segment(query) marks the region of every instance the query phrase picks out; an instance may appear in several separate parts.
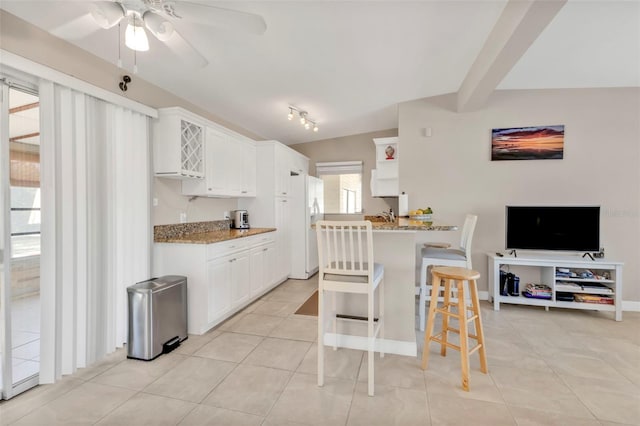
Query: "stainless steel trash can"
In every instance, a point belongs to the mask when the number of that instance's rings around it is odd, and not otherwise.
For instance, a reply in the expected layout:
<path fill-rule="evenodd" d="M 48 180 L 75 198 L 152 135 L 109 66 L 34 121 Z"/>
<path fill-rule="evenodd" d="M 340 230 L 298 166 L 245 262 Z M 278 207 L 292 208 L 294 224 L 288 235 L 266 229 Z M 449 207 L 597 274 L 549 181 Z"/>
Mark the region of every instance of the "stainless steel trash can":
<path fill-rule="evenodd" d="M 142 360 L 152 360 L 160 355 L 171 351 L 187 338 L 187 279 L 183 276 L 164 276 L 137 283 L 127 288 L 128 296 L 128 311 L 129 317 L 127 357 Z"/>

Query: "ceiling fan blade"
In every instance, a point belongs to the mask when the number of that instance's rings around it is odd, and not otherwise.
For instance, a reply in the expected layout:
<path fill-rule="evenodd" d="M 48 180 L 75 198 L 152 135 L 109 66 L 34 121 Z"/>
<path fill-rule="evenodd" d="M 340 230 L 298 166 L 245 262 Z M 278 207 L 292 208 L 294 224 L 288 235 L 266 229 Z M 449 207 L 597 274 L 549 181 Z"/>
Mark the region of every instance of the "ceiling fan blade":
<path fill-rule="evenodd" d="M 207 59 L 185 39 L 182 36 L 178 31 L 174 30 L 174 31 L 170 38 L 164 42 L 169 48 L 169 49 L 189 63 L 197 67 L 203 68 L 209 63 Z"/>
<path fill-rule="evenodd" d="M 96 23 L 101 27 L 105 29 L 111 28 L 119 23 L 122 18 L 126 15 L 126 11 L 120 3 L 109 1 L 97 1 L 90 4 L 90 12 Z"/>
<path fill-rule="evenodd" d="M 145 25 L 153 35 L 161 41 L 165 42 L 171 38 L 175 31 L 172 23 L 164 19 L 163 17 L 156 13 L 151 11 L 146 11 L 143 16 L 143 20 Z"/>
<path fill-rule="evenodd" d="M 174 18 L 206 25 L 211 26 L 219 27 L 231 30 L 237 30 L 259 35 L 263 35 L 267 28 L 267 26 L 262 16 L 251 13 L 221 8 L 209 5 L 194 3 L 186 1 L 169 1 L 163 3 L 163 11 L 168 15 Z"/>

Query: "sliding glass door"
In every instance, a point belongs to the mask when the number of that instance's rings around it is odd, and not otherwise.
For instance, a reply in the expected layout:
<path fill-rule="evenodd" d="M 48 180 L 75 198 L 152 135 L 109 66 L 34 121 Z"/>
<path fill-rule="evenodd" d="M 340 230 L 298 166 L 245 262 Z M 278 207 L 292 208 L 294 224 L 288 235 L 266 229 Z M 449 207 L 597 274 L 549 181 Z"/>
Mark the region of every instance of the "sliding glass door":
<path fill-rule="evenodd" d="M 7 399 L 38 384 L 40 346 L 40 147 L 39 100 L 36 93 L 24 87 L 9 86 L 3 82 L 0 125 L 0 217 L 0 346 L 2 398 Z"/>

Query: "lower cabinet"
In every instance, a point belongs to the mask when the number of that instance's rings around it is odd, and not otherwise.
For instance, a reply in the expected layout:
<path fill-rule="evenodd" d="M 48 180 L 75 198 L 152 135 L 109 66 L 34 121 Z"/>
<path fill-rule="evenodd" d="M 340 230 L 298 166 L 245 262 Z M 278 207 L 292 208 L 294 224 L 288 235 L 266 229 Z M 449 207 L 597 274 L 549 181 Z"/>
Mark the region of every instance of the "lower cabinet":
<path fill-rule="evenodd" d="M 231 261 L 230 256 L 207 262 L 207 291 L 208 309 L 207 322 L 210 323 L 230 312 L 232 305 L 232 289 Z M 189 279 L 187 280 L 188 289 L 193 286 Z"/>
<path fill-rule="evenodd" d="M 251 250 L 250 271 L 250 297 L 253 298 L 265 292 L 275 280 L 274 268 L 275 252 L 275 244 L 268 244 L 263 246 L 255 248 Z"/>
<path fill-rule="evenodd" d="M 249 301 L 251 295 L 250 292 L 251 281 L 250 250 L 245 251 L 237 254 L 230 260 L 231 268 L 231 302 L 232 306 L 238 306 L 244 304 Z"/>
<path fill-rule="evenodd" d="M 274 264 L 274 271 L 276 278 L 281 278 L 286 279 L 289 275 L 291 271 L 291 240 L 290 207 L 291 203 L 289 198 L 279 197 L 275 197 L 275 209 L 276 245 L 276 249 L 277 257 Z"/>
<path fill-rule="evenodd" d="M 221 243 L 209 244 L 187 244 L 155 243 L 154 248 L 154 275 L 183 275 L 187 277 L 188 313 L 188 334 L 203 334 L 283 281 L 274 274 L 275 248 L 275 234 L 271 232 Z"/>

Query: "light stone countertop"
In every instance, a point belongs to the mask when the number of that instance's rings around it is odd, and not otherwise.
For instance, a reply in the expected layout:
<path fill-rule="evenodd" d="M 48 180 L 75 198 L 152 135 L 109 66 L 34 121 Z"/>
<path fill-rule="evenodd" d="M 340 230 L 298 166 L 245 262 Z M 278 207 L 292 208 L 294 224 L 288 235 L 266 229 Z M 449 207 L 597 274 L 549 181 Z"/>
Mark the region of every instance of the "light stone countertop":
<path fill-rule="evenodd" d="M 439 224 L 436 222 L 427 222 L 401 217 L 402 218 L 397 218 L 395 222 L 372 222 L 373 231 L 453 231 L 458 230 L 458 226 Z"/>
<path fill-rule="evenodd" d="M 169 243 L 192 244 L 211 244 L 230 240 L 240 238 L 276 231 L 276 228 L 251 228 L 249 229 L 230 229 L 216 230 L 207 232 L 193 233 L 181 236 L 179 235 L 168 237 L 160 237 L 156 236 L 153 241 L 156 243 Z"/>

